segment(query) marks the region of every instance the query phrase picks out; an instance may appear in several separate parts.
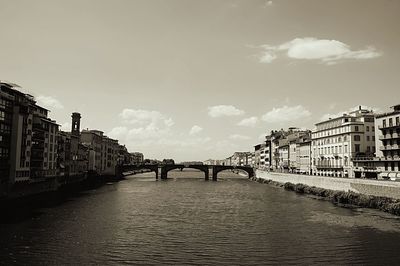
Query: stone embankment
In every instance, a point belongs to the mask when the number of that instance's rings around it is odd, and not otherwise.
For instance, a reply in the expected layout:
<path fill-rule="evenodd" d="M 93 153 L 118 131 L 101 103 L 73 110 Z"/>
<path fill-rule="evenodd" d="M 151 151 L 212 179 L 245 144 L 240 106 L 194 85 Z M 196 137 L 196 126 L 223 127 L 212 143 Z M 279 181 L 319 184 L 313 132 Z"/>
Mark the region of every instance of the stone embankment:
<path fill-rule="evenodd" d="M 256 170 L 256 176 L 252 179 L 258 182 L 282 187 L 288 190 L 303 194 L 308 194 L 316 196 L 322 199 L 328 200 L 336 204 L 352 205 L 365 208 L 373 208 L 393 214 L 400 215 L 400 184 L 395 182 L 359 179 L 338 178 L 291 174 L 266 172 L 266 171 Z"/>

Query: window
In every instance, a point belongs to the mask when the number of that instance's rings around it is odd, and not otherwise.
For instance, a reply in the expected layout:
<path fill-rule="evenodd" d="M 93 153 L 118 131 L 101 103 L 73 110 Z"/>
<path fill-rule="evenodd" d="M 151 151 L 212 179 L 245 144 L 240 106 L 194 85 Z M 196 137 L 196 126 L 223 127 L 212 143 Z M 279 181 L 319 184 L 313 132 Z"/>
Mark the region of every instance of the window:
<path fill-rule="evenodd" d="M 26 161 L 25 164 L 26 167 L 29 167 L 30 164 L 29 161 Z"/>
<path fill-rule="evenodd" d="M 370 141 L 370 136 L 368 136 L 366 137 L 367 141 Z"/>
<path fill-rule="evenodd" d="M 4 121 L 5 119 L 5 112 L 4 111 L 0 111 L 0 121 Z"/>
<path fill-rule="evenodd" d="M 396 126 L 399 126 L 400 124 L 400 120 L 399 122 L 400 117 L 396 117 Z M 399 169 L 400 171 L 400 168 Z"/>
<path fill-rule="evenodd" d="M 371 152 L 371 150 L 370 146 L 367 146 L 367 152 Z"/>
<path fill-rule="evenodd" d="M 382 121 L 382 125 L 385 129 L 386 125 L 386 119 L 383 119 Z"/>
<path fill-rule="evenodd" d="M 361 137 L 360 139 L 360 135 L 354 135 L 354 141 L 360 141 Z"/>
<path fill-rule="evenodd" d="M 360 152 L 360 144 L 356 144 L 354 145 L 355 151 L 356 152 Z"/>
<path fill-rule="evenodd" d="M 375 141 L 375 136 L 372 136 L 372 140 Z"/>
<path fill-rule="evenodd" d="M 358 132 L 359 131 L 359 127 L 357 126 L 355 126 L 355 131 Z"/>
<path fill-rule="evenodd" d="M 389 126 L 393 126 L 393 119 L 391 118 L 389 118 Z"/>
<path fill-rule="evenodd" d="M 3 136 L 0 135 L 0 142 L 4 141 L 3 140 Z"/>

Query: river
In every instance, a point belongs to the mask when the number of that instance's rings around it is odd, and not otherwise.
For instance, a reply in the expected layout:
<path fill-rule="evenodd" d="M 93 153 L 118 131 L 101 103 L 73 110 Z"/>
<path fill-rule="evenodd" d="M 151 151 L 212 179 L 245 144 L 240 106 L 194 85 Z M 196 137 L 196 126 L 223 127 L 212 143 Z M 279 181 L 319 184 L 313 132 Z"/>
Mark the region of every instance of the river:
<path fill-rule="evenodd" d="M 339 265 L 348 264 L 398 264 L 400 257 L 400 218 L 374 210 L 341 208 L 328 202 L 311 198 L 268 185 L 250 181 L 246 178 L 229 172 L 221 172 L 219 182 L 205 181 L 200 172 L 184 171 L 169 172 L 169 181 L 155 181 L 154 174 L 148 173 L 129 177 L 124 181 L 110 184 L 69 197 L 56 204 L 34 209 L 23 219 L 13 221 L 1 219 L 0 228 L 0 265 L 18 264 L 23 265 L 84 265 L 159 264 L 212 265 L 321 264 Z"/>

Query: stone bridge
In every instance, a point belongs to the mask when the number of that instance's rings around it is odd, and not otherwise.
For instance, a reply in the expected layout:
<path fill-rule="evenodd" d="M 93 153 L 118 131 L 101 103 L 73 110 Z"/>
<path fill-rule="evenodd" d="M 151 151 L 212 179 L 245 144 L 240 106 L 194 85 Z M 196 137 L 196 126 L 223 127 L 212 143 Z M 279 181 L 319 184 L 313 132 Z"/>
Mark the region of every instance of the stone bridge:
<path fill-rule="evenodd" d="M 117 170 L 116 173 L 120 176 L 129 175 L 129 172 L 136 171 L 148 170 L 151 172 L 155 172 L 157 180 L 159 177 L 159 173 L 161 173 L 161 179 L 165 181 L 168 177 L 168 173 L 169 171 L 178 169 L 182 170 L 186 168 L 196 169 L 204 172 L 206 182 L 210 176 L 210 169 L 212 172 L 212 180 L 217 181 L 219 172 L 227 170 L 241 170 L 247 173 L 249 178 L 254 177 L 254 168 L 247 166 L 233 166 L 211 165 L 183 165 L 185 164 L 157 165 L 158 164 L 150 165 L 145 164 L 143 165 L 125 165 L 117 166 Z"/>

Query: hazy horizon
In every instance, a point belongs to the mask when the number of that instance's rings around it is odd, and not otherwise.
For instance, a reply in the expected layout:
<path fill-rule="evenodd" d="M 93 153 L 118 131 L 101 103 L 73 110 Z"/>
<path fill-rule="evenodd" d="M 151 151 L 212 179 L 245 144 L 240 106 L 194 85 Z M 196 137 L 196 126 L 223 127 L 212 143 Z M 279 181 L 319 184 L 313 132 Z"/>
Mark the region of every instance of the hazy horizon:
<path fill-rule="evenodd" d="M 0 32 L 2 39 L 0 46 L 0 78 L 20 85 L 28 93 L 36 97 L 38 103 L 51 110 L 50 117 L 62 125 L 62 130 L 70 130 L 71 112 L 82 113 L 81 129 L 99 129 L 127 146 L 130 151 L 142 151 L 146 158 L 172 158 L 178 161 L 220 159 L 228 157 L 235 151 L 250 151 L 270 130 L 290 127 L 311 128 L 320 120 L 349 110 L 360 105 L 383 112 L 398 103 L 400 77 L 398 73 L 400 56 L 397 46 L 400 40 L 400 1 L 344 0 L 321 1 L 317 0 L 291 1 L 287 0 L 219 1 L 152 0 L 140 1 L 119 0 L 115 1 L 52 1 L 48 0 L 26 1 L 0 1 Z"/>

